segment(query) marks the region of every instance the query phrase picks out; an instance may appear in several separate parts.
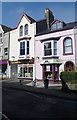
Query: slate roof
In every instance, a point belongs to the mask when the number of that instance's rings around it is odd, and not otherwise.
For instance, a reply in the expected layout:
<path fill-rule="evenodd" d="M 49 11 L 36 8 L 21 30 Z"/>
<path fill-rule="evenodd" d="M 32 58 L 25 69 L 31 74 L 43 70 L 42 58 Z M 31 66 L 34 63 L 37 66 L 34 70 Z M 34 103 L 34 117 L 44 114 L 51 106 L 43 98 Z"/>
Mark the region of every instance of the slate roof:
<path fill-rule="evenodd" d="M 62 29 L 60 29 L 52 31 L 49 29 L 50 30 L 46 29 L 43 31 L 36 34 L 35 36 L 46 34 L 56 32 L 66 30 L 73 29 L 76 25 L 77 27 L 77 21 L 74 22 L 66 23 Z"/>
<path fill-rule="evenodd" d="M 31 23 L 36 22 L 35 20 L 26 14 L 24 13 L 28 18 L 31 22 Z"/>
<path fill-rule="evenodd" d="M 5 33 L 11 30 L 13 28 L 8 27 L 4 25 L 1 25 L 4 32 Z"/>
<path fill-rule="evenodd" d="M 36 22 L 36 34 L 37 34 L 46 30 L 47 28 L 47 26 L 46 19 L 41 20 L 37 21 Z"/>

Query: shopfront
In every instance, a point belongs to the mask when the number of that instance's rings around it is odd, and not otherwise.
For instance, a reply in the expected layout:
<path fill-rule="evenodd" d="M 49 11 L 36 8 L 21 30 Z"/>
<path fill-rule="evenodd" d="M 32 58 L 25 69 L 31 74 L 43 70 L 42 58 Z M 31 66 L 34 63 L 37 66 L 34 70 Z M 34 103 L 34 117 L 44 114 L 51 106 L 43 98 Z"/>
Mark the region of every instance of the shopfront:
<path fill-rule="evenodd" d="M 59 81 L 60 77 L 59 79 L 59 68 L 61 64 L 62 64 L 60 60 L 59 61 L 53 60 L 48 60 L 44 61 L 44 64 L 41 64 L 43 68 L 43 79 L 47 78 L 48 79 L 53 82 Z M 42 61 L 42 63 L 43 63 L 43 62 Z"/>
<path fill-rule="evenodd" d="M 29 79 L 33 79 L 33 73 L 34 65 L 33 67 L 34 63 L 34 58 L 30 59 L 22 60 L 19 60 L 18 69 L 18 78 L 24 78 Z"/>
<path fill-rule="evenodd" d="M 33 76 L 33 64 L 18 64 L 18 77 L 21 78 L 32 78 Z"/>

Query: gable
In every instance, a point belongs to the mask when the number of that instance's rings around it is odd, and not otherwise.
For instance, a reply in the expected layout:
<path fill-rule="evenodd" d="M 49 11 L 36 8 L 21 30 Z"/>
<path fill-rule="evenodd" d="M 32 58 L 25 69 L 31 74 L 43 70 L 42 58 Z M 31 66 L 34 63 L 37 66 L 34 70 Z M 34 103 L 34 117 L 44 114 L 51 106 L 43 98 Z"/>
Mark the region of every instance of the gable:
<path fill-rule="evenodd" d="M 66 24 L 62 21 L 58 20 L 54 20 L 51 24 L 51 31 L 63 29 L 63 28 L 65 25 Z"/>
<path fill-rule="evenodd" d="M 4 32 L 1 25 L 0 26 L 0 33 L 3 33 Z"/>
<path fill-rule="evenodd" d="M 26 14 L 23 13 L 18 23 L 17 27 L 21 24 L 26 24 L 24 23 L 28 24 L 31 24 L 37 21 L 35 21 L 35 20 Z"/>

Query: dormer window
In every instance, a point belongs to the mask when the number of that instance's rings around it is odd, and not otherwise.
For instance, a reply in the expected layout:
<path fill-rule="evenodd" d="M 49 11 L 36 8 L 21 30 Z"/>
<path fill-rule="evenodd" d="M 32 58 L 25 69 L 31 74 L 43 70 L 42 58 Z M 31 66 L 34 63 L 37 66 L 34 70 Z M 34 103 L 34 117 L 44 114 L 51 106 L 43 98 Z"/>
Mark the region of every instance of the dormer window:
<path fill-rule="evenodd" d="M 24 28 L 26 28 L 24 30 L 24 34 L 27 35 L 28 35 L 28 24 L 26 24 Z"/>
<path fill-rule="evenodd" d="M 23 36 L 23 26 L 20 26 L 20 36 Z"/>
<path fill-rule="evenodd" d="M 53 31 L 54 30 L 58 30 L 63 28 L 63 22 L 59 21 L 57 21 L 52 24 L 51 25 L 51 30 Z"/>

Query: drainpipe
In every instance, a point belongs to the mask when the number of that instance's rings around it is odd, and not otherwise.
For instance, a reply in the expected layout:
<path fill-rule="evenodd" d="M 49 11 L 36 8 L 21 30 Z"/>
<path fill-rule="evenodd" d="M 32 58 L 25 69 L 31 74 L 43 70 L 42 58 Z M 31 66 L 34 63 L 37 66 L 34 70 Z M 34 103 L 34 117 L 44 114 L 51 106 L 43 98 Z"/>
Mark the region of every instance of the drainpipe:
<path fill-rule="evenodd" d="M 10 69 L 11 71 L 9 62 L 10 56 L 10 32 L 9 30 L 9 34 L 8 45 L 8 76 L 10 79 Z"/>

